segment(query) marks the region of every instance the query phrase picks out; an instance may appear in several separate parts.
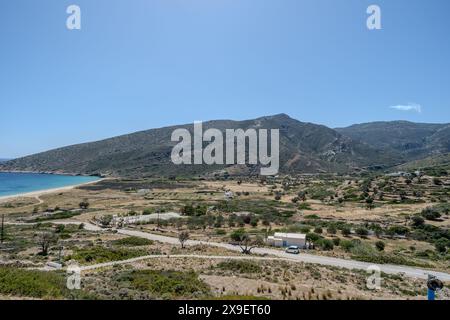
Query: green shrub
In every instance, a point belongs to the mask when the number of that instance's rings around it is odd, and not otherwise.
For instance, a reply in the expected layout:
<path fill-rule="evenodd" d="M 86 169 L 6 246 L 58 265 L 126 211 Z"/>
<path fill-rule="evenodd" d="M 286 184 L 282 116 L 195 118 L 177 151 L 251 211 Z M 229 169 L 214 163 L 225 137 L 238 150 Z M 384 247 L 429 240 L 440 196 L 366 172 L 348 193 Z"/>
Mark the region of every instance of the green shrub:
<path fill-rule="evenodd" d="M 418 227 L 423 225 L 425 221 L 424 220 L 421 216 L 416 215 L 411 218 L 412 222 L 412 224 L 414 227 Z"/>
<path fill-rule="evenodd" d="M 257 264 L 255 262 L 242 260 L 231 260 L 227 261 L 221 262 L 217 265 L 217 268 L 224 270 L 228 270 L 237 272 L 242 273 L 258 273 L 262 271 L 261 267 Z"/>
<path fill-rule="evenodd" d="M 345 250 L 345 251 L 350 252 L 350 250 L 354 247 L 354 243 L 350 240 L 346 240 L 344 239 L 340 241 L 340 247 Z"/>
<path fill-rule="evenodd" d="M 384 251 L 385 247 L 385 243 L 382 241 L 378 241 L 375 243 L 375 247 L 379 250 L 377 251 Z"/>
<path fill-rule="evenodd" d="M 318 200 L 324 200 L 333 196 L 334 196 L 335 193 L 334 192 L 323 187 L 313 187 L 308 190 L 308 194 L 309 194 L 311 199 Z"/>
<path fill-rule="evenodd" d="M 310 232 L 311 227 L 303 225 L 299 225 L 301 226 L 295 226 L 297 227 L 290 229 L 292 228 L 287 228 L 291 231 L 289 232 L 298 232 L 306 234 Z"/>
<path fill-rule="evenodd" d="M 190 205 L 185 205 L 181 210 L 182 213 L 187 216 L 202 216 L 206 215 L 207 211 L 207 206 L 203 205 L 199 205 L 195 206 L 188 204 Z"/>
<path fill-rule="evenodd" d="M 436 209 L 432 208 L 427 208 L 422 210 L 421 214 L 425 219 L 434 221 L 435 220 L 439 219 L 441 216 L 441 214 Z"/>
<path fill-rule="evenodd" d="M 347 236 L 349 236 L 351 234 L 351 230 L 350 227 L 347 226 L 343 226 L 341 229 L 342 235 Z"/>
<path fill-rule="evenodd" d="M 193 272 L 143 270 L 134 270 L 121 273 L 115 279 L 116 281 L 128 284 L 132 287 L 138 290 L 147 292 L 157 297 L 169 298 L 196 298 L 208 296 L 210 294 L 210 290 L 209 286 L 199 279 L 197 274 Z"/>
<path fill-rule="evenodd" d="M 327 232 L 327 233 L 331 234 L 335 234 L 337 233 L 337 229 L 334 225 L 330 225 L 329 227 L 328 225 Z"/>
<path fill-rule="evenodd" d="M 341 241 L 341 239 L 339 238 L 333 238 L 332 240 L 335 246 L 339 246 Z"/>
<path fill-rule="evenodd" d="M 309 204 L 305 202 L 302 202 L 304 203 L 300 203 L 298 206 L 298 209 L 301 210 L 312 210 L 310 204 Z"/>
<path fill-rule="evenodd" d="M 113 261 L 124 260 L 146 255 L 148 253 L 145 251 L 136 249 L 114 248 L 109 249 L 101 246 L 96 246 L 94 247 L 89 247 L 81 249 L 76 249 L 72 255 L 67 257 L 67 261 L 73 259 L 81 263 L 101 263 Z"/>
<path fill-rule="evenodd" d="M 30 222 L 40 222 L 53 220 L 64 219 L 68 219 L 81 214 L 81 212 L 74 212 L 68 211 L 64 211 L 62 212 L 58 212 L 54 214 L 48 216 L 44 216 L 38 217 L 34 219 L 31 219 Z"/>
<path fill-rule="evenodd" d="M 217 229 L 216 231 L 215 229 L 215 234 L 218 235 L 225 235 L 228 233 L 223 229 Z"/>
<path fill-rule="evenodd" d="M 441 238 L 436 241 L 435 240 L 435 245 L 436 251 L 438 251 L 440 253 L 445 253 L 447 249 L 447 247 L 450 247 L 450 242 L 448 239 L 444 238 Z"/>
<path fill-rule="evenodd" d="M 114 240 L 111 242 L 113 245 L 124 246 L 141 246 L 152 245 L 154 242 L 151 240 L 143 238 L 131 236 L 131 237 L 124 238 L 120 239 Z"/>
<path fill-rule="evenodd" d="M 393 226 L 392 226 L 388 229 L 388 233 L 392 234 L 401 235 L 407 235 L 409 232 L 409 228 L 408 228 L 404 226 L 395 225 Z"/>
<path fill-rule="evenodd" d="M 306 236 L 306 240 L 309 241 L 315 242 L 319 240 L 319 239 L 323 239 L 321 238 L 323 237 L 315 233 L 307 233 Z"/>
<path fill-rule="evenodd" d="M 355 231 L 357 235 L 362 236 L 360 237 L 364 237 L 367 236 L 369 232 L 368 231 L 366 228 L 362 227 L 358 227 Z"/>
<path fill-rule="evenodd" d="M 319 241 L 318 244 L 322 250 L 326 251 L 330 251 L 334 249 L 334 244 L 332 240 L 327 239 L 323 239 Z"/>
<path fill-rule="evenodd" d="M 150 215 L 154 213 L 155 213 L 155 209 L 153 208 L 147 208 L 143 210 L 142 214 L 145 215 Z"/>
<path fill-rule="evenodd" d="M 55 272 L 50 272 L 31 270 L 27 270 L 10 267 L 0 267 L 0 293 L 4 295 L 21 296 L 26 297 L 55 299 L 62 298 L 67 294 L 67 290 L 65 287 L 65 279 L 64 274 Z"/>
<path fill-rule="evenodd" d="M 314 230 L 314 232 L 318 234 L 322 234 L 323 231 L 321 227 L 316 227 Z"/>

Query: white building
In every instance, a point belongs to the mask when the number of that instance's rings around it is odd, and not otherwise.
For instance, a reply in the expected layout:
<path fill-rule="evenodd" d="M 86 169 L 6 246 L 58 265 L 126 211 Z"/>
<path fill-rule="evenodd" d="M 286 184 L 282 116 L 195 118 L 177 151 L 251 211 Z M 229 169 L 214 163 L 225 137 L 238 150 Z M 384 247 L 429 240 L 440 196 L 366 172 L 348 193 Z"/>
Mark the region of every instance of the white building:
<path fill-rule="evenodd" d="M 306 235 L 304 234 L 290 233 L 276 233 L 272 236 L 267 237 L 267 243 L 270 245 L 280 247 L 298 246 L 300 248 L 304 248 L 306 245 Z"/>
<path fill-rule="evenodd" d="M 173 212 L 169 212 L 167 213 L 155 213 L 148 215 L 125 216 L 123 217 L 115 215 L 113 218 L 112 224 L 117 226 L 118 225 L 122 225 L 122 226 L 126 225 L 144 223 L 148 223 L 152 221 L 159 220 L 166 220 L 184 218 L 178 213 Z"/>

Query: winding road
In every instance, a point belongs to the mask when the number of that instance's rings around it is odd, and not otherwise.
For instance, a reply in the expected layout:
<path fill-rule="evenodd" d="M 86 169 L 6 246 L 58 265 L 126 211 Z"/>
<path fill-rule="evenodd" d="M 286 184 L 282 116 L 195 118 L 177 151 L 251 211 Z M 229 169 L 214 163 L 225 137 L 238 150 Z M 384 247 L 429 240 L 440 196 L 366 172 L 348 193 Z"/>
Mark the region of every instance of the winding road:
<path fill-rule="evenodd" d="M 324 265 L 350 269 L 368 270 L 369 267 L 372 267 L 376 264 L 358 261 L 301 253 L 297 255 L 286 253 L 280 250 L 267 248 L 254 248 L 251 252 L 255 254 L 275 256 L 284 260 Z M 437 277 L 441 280 L 446 282 L 450 281 L 450 274 L 441 272 L 406 266 L 386 264 L 377 265 L 382 272 L 389 274 L 402 274 L 408 277 L 423 279 L 427 279 L 429 274 Z M 179 245 L 179 241 L 177 238 L 153 234 L 136 230 L 118 229 L 117 232 L 125 235 L 138 237 L 170 244 Z M 192 240 L 187 240 L 184 244 L 189 246 L 196 245 L 205 245 L 223 248 L 228 250 L 240 252 L 240 247 L 225 243 L 211 242 Z M 257 259 L 261 257 L 249 256 L 249 259 Z"/>
<path fill-rule="evenodd" d="M 82 267 L 82 270 L 88 270 L 103 267 L 129 263 L 148 259 L 165 257 L 173 258 L 177 257 L 192 258 L 227 259 L 270 260 L 281 260 L 293 262 L 299 262 L 331 266 L 348 269 L 368 270 L 370 267 L 377 266 L 383 272 L 389 274 L 400 274 L 408 277 L 422 279 L 427 279 L 429 275 L 433 275 L 445 282 L 450 282 L 450 274 L 442 272 L 413 267 L 399 265 L 385 264 L 376 265 L 372 263 L 365 262 L 303 253 L 296 255 L 287 253 L 279 249 L 265 248 L 253 248 L 252 253 L 265 256 L 269 255 L 272 257 L 250 256 L 217 256 L 195 255 L 159 255 L 143 256 L 127 260 L 117 261 Z M 149 233 L 135 230 L 125 229 L 117 229 L 117 233 L 125 235 L 138 237 L 169 244 L 176 245 L 180 245 L 178 238 Z M 221 248 L 240 253 L 241 249 L 233 244 L 194 240 L 186 240 L 185 245 L 189 246 L 200 245 L 204 245 Z M 55 224 L 77 224 L 84 223 L 84 230 L 95 231 L 100 231 L 105 230 L 89 222 L 71 221 L 50 221 Z M 8 223 L 6 224 L 25 225 L 30 225 L 35 223 Z"/>

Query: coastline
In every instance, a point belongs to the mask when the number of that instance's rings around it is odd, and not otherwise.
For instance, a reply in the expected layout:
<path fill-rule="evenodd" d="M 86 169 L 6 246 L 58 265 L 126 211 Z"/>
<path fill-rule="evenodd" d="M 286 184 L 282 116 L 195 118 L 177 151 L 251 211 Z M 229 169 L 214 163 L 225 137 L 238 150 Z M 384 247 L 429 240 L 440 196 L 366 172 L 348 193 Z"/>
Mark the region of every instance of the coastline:
<path fill-rule="evenodd" d="M 58 192 L 62 192 L 71 190 L 77 187 L 93 184 L 104 180 L 107 178 L 100 178 L 99 180 L 91 181 L 74 185 L 55 188 L 46 189 L 35 191 L 4 196 L 0 196 L 0 203 L 6 202 L 15 199 L 31 197 L 38 197 L 45 194 L 49 194 Z"/>

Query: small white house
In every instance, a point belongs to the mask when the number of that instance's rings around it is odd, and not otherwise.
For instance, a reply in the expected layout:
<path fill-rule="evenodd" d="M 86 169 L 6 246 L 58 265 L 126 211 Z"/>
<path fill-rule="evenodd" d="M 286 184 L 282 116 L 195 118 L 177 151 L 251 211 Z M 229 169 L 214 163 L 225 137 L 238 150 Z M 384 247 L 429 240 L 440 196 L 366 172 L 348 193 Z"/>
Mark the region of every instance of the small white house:
<path fill-rule="evenodd" d="M 282 247 L 297 246 L 300 248 L 304 248 L 306 245 L 306 235 L 304 234 L 290 233 L 276 233 L 272 236 L 267 237 L 267 243 L 270 245 L 278 247 Z"/>

